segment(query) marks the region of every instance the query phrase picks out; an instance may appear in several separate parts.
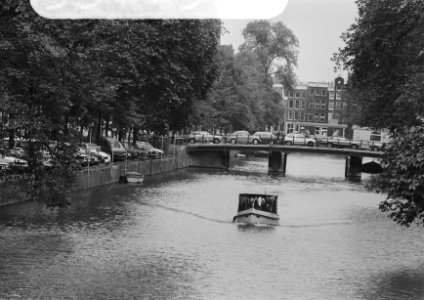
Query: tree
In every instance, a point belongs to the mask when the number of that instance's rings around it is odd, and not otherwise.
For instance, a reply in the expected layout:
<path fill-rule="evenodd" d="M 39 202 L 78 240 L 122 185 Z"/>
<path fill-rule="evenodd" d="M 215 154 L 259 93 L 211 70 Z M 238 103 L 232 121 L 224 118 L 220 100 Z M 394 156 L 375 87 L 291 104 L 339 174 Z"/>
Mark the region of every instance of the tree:
<path fill-rule="evenodd" d="M 348 31 L 343 34 L 342 38 L 346 44 L 335 56 L 335 60 L 346 69 L 351 72 L 349 83 L 349 91 L 353 96 L 355 101 L 359 104 L 361 118 L 357 121 L 362 125 L 377 128 L 393 128 L 416 124 L 416 116 L 408 109 L 404 110 L 405 101 L 398 102 L 401 95 L 406 92 L 405 88 L 418 72 L 423 72 L 424 28 L 424 2 L 417 0 L 357 0 L 359 15 L 357 22 L 350 27 Z"/>
<path fill-rule="evenodd" d="M 76 148 L 83 138 L 82 133 L 91 123 L 95 123 L 95 136 L 99 137 L 104 126 L 116 128 L 121 139 L 125 138 L 129 130 L 142 128 L 161 133 L 186 127 L 192 103 L 206 98 L 207 93 L 216 77 L 215 57 L 220 36 L 221 24 L 218 20 L 67 20 L 50 20 L 42 18 L 35 13 L 27 0 L 6 0 L 0 6 L 0 118 L 0 134 L 11 137 L 9 147 L 13 147 L 13 137 L 22 133 L 27 145 L 27 153 L 33 180 L 29 181 L 34 198 L 54 206 L 66 203 L 65 191 L 72 185 L 73 170 L 72 161 Z M 52 156 L 52 164 L 48 169 L 41 165 L 40 150 L 49 152 Z"/>
<path fill-rule="evenodd" d="M 357 0 L 359 11 L 359 18 L 342 37 L 347 45 L 335 55 L 335 60 L 351 72 L 348 84 L 348 90 L 354 102 L 354 107 L 358 108 L 359 124 L 375 128 L 390 128 L 393 138 L 385 151 L 382 161 L 383 172 L 370 181 L 370 188 L 387 194 L 387 199 L 380 204 L 380 209 L 385 212 L 391 211 L 389 215 L 397 223 L 407 226 L 413 222 L 423 225 L 424 211 L 423 193 L 424 189 L 424 159 L 424 128 L 421 120 L 424 112 L 424 90 L 423 86 L 424 72 L 423 56 L 424 46 L 424 2 L 417 0 Z"/>
<path fill-rule="evenodd" d="M 424 126 L 424 122 L 417 126 L 405 127 L 397 131 L 396 137 L 388 146 L 381 161 L 383 172 L 382 174 L 373 178 L 370 184 L 371 188 L 379 192 L 387 194 L 387 199 L 380 203 L 380 209 L 384 212 L 390 212 L 389 216 L 397 223 L 408 226 L 414 221 L 418 224 L 424 225 Z"/>
<path fill-rule="evenodd" d="M 271 67 L 274 63 L 279 67 L 277 72 L 287 79 L 292 78 L 292 67 L 297 65 L 297 49 L 299 45 L 297 38 L 290 29 L 281 22 L 274 23 L 272 24 L 265 20 L 254 21 L 249 22 L 243 32 L 243 34 L 245 41 L 240 47 L 241 52 L 245 51 L 255 53 L 262 68 L 262 71 L 265 78 L 270 72 Z"/>

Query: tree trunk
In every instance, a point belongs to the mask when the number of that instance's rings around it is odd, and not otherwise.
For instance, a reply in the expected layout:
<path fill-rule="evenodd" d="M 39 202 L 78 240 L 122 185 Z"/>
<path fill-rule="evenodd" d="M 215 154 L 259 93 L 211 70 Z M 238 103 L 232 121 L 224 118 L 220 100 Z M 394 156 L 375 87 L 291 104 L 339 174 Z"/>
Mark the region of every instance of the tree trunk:
<path fill-rule="evenodd" d="M 133 143 L 135 144 L 137 142 L 138 138 L 138 134 L 139 128 L 135 127 L 133 127 Z"/>
<path fill-rule="evenodd" d="M 106 136 L 110 135 L 109 134 L 109 116 L 106 116 L 105 119 L 105 132 L 106 130 L 105 135 Z"/>
<path fill-rule="evenodd" d="M 98 142 L 100 140 L 101 136 L 101 130 L 102 126 L 101 128 L 102 116 L 100 112 L 98 115 L 97 125 L 96 127 L 95 138 L 96 142 Z"/>

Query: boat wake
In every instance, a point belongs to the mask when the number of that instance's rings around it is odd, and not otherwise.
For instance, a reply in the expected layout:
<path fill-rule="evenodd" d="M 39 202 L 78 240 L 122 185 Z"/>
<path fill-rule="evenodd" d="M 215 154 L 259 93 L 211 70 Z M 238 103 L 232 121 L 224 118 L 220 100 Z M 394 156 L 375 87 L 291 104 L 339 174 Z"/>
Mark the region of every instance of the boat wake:
<path fill-rule="evenodd" d="M 353 223 L 351 222 L 331 222 L 327 223 L 309 224 L 289 225 L 291 224 L 280 224 L 280 227 L 293 228 L 312 228 L 330 226 L 349 225 Z"/>
<path fill-rule="evenodd" d="M 200 215 L 200 214 L 188 211 L 170 207 L 158 204 L 146 204 L 149 205 L 149 206 L 161 208 L 166 210 L 188 215 L 192 216 L 205 220 L 212 222 L 226 224 L 232 224 L 232 221 L 221 220 L 207 217 Z"/>

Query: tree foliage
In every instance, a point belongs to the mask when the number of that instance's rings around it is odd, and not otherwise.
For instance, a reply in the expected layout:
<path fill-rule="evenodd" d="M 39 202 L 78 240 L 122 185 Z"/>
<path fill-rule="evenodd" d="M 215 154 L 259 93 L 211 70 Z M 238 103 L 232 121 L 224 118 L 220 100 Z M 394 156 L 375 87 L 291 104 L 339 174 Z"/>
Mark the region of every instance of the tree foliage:
<path fill-rule="evenodd" d="M 73 149 L 67 150 L 66 145 L 76 146 L 82 132 L 93 124 L 95 140 L 108 131 L 115 130 L 122 141 L 132 129 L 135 133 L 140 129 L 161 133 L 183 129 L 188 125 L 188 118 L 194 102 L 206 99 L 207 94 L 217 75 L 215 56 L 220 37 L 221 23 L 217 20 L 53 20 L 43 18 L 34 13 L 28 0 L 4 0 L 0 6 L 0 112 L 0 138 L 9 137 L 11 147 L 15 137 L 23 137 L 35 149 L 27 149 L 34 178 L 45 178 L 39 187 L 53 186 L 46 178 L 67 178 L 66 174 L 72 171 L 67 162 L 72 161 Z M 43 149 L 48 150 L 53 155 L 54 165 L 48 174 L 57 174 L 50 177 L 45 174 L 41 177 L 36 153 Z M 52 200 L 58 193 L 52 192 Z"/>
<path fill-rule="evenodd" d="M 211 128 L 222 129 L 228 132 L 236 130 L 247 130 L 251 132 L 262 130 L 269 126 L 277 127 L 283 114 L 283 108 L 280 102 L 281 98 L 279 94 L 273 90 L 269 81 L 265 80 L 260 63 L 255 55 L 249 52 L 240 52 L 235 54 L 232 46 L 220 46 L 217 61 L 219 72 L 218 78 L 213 87 L 206 101 L 197 102 L 195 108 L 196 113 L 191 116 L 191 122 L 194 124 L 199 124 L 208 129 Z"/>
<path fill-rule="evenodd" d="M 424 126 L 424 122 L 421 125 L 403 128 L 397 131 L 396 137 L 388 146 L 381 161 L 383 168 L 383 173 L 373 178 L 371 182 L 371 187 L 377 191 L 387 194 L 387 199 L 380 204 L 380 209 L 385 212 L 390 212 L 389 216 L 399 224 L 408 226 L 414 221 L 418 224 L 424 225 Z"/>
<path fill-rule="evenodd" d="M 264 20 L 256 20 L 248 23 L 246 27 L 243 31 L 243 34 L 245 41 L 240 47 L 240 52 L 249 52 L 255 54 L 261 66 L 264 76 L 268 75 L 273 64 L 278 65 L 278 72 L 284 77 L 288 79 L 293 76 L 292 68 L 297 65 L 297 58 L 299 42 L 293 32 L 281 22 L 274 23 Z"/>
<path fill-rule="evenodd" d="M 206 129 L 219 128 L 227 131 L 240 130 L 257 131 L 272 127 L 276 128 L 280 125 L 283 108 L 280 102 L 282 98 L 272 89 L 273 77 L 280 81 L 287 89 L 295 83 L 293 68 L 297 63 L 297 53 L 298 41 L 292 31 L 280 22 L 272 23 L 262 20 L 248 23 L 243 32 L 245 41 L 240 47 L 238 53 L 234 53 L 232 46 L 221 46 L 217 57 L 218 77 L 206 101 L 196 102 L 190 119 L 192 124 L 200 125 Z"/>
<path fill-rule="evenodd" d="M 394 136 L 382 158 L 383 173 L 374 177 L 370 183 L 370 188 L 387 194 L 387 199 L 380 204 L 380 209 L 385 212 L 390 212 L 389 216 L 399 224 L 408 225 L 414 222 L 423 225 L 424 209 L 423 195 L 424 189 L 424 141 L 422 117 L 424 110 L 424 59 L 424 2 L 417 0 L 357 0 L 359 18 L 342 37 L 347 45 L 335 55 L 336 61 L 352 72 L 347 85 L 357 111 L 359 124 L 377 128 L 389 128 Z"/>
<path fill-rule="evenodd" d="M 336 61 L 350 71 L 349 90 L 359 104 L 361 118 L 357 121 L 362 125 L 378 128 L 395 128 L 410 124 L 416 124 L 416 115 L 412 107 L 402 94 L 408 91 L 410 86 L 423 70 L 424 32 L 424 3 L 419 0 L 357 0 L 359 16 L 356 23 L 351 26 L 348 31 L 343 34 L 342 38 L 346 44 L 335 56 Z M 418 111 L 423 111 L 422 102 Z"/>

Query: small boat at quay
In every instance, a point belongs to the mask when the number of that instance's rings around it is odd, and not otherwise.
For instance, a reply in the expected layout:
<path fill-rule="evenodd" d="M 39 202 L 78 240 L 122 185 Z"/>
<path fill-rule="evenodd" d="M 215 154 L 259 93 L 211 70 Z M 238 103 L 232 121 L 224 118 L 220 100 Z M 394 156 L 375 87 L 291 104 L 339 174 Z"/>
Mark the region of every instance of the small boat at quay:
<path fill-rule="evenodd" d="M 258 225 L 279 225 L 279 217 L 277 211 L 277 203 L 278 197 L 277 195 L 261 194 L 251 194 L 243 193 L 239 194 L 238 213 L 234 216 L 233 221 L 235 223 L 240 223 Z"/>
<path fill-rule="evenodd" d="M 136 183 L 138 184 L 143 183 L 144 179 L 144 175 L 140 173 L 136 172 L 127 172 L 125 175 L 121 176 L 121 182 L 130 183 Z"/>

